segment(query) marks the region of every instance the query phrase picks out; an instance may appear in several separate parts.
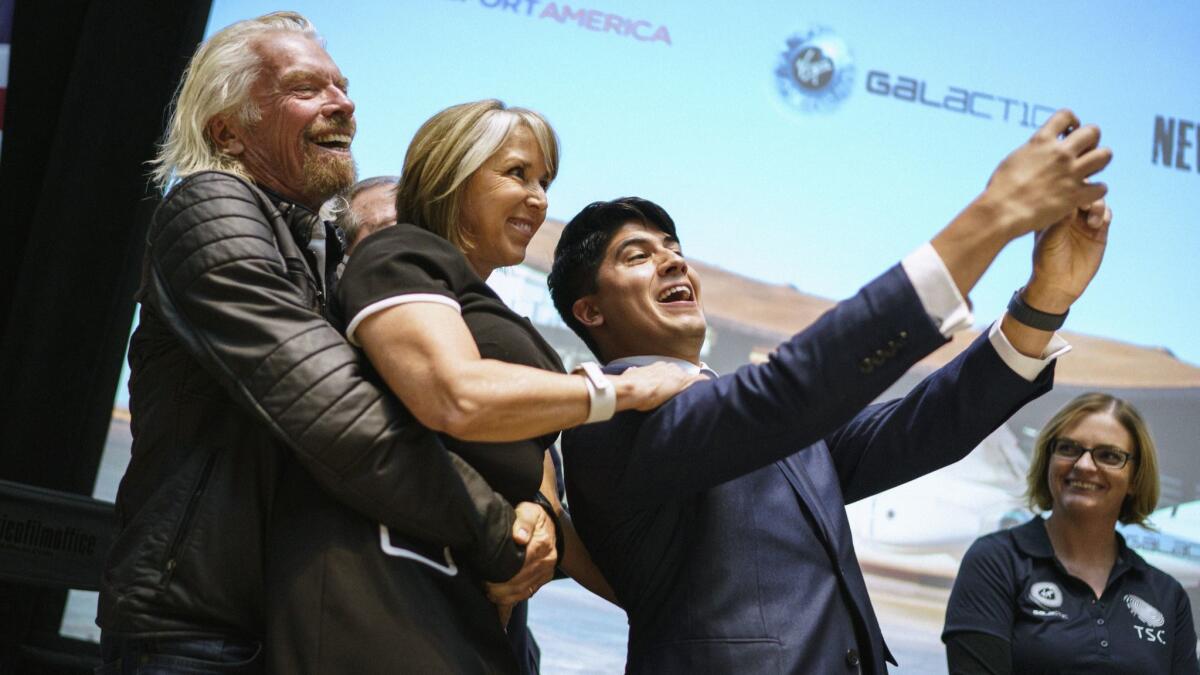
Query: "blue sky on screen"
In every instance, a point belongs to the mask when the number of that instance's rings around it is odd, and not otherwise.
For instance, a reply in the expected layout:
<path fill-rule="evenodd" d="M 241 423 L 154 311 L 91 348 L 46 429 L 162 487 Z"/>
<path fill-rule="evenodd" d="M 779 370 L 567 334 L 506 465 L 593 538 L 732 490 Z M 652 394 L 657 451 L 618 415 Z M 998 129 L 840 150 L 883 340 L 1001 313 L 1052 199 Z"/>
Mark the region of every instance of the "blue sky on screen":
<path fill-rule="evenodd" d="M 1021 119 L 1045 107 L 1071 106 L 1085 121 L 1099 123 L 1117 158 L 1104 174 L 1116 218 L 1104 267 L 1087 295 L 1073 310 L 1068 329 L 1164 348 L 1200 365 L 1200 321 L 1195 260 L 1200 253 L 1200 223 L 1193 200 L 1200 196 L 1200 137 L 1193 126 L 1174 140 L 1187 169 L 1154 158 L 1156 116 L 1175 122 L 1200 121 L 1200 42 L 1195 39 L 1200 6 L 1192 3 L 1014 2 L 1000 3 L 690 2 L 603 0 L 567 4 L 535 0 L 421 0 L 329 3 L 297 0 L 289 6 L 313 19 L 350 83 L 360 125 L 354 148 L 362 176 L 398 172 L 407 143 L 422 120 L 447 105 L 491 96 L 539 110 L 553 122 L 564 143 L 561 173 L 550 193 L 550 216 L 566 220 L 589 201 L 636 193 L 661 203 L 676 217 L 687 254 L 744 274 L 831 298 L 846 296 L 936 232 L 979 192 L 999 161 L 1033 132 Z M 825 111 L 803 111 L 781 96 L 775 71 L 792 35 L 804 36 L 820 26 L 845 44 L 853 71 L 840 102 Z M 1028 276 L 1031 239 L 1010 246 L 972 295 L 979 322 L 999 316 L 1009 296 Z M 215 0 L 208 30 L 276 9 L 278 3 Z M 894 88 L 902 77 L 921 83 L 925 103 L 877 93 Z M 945 109 L 954 87 L 971 93 L 977 115 Z"/>

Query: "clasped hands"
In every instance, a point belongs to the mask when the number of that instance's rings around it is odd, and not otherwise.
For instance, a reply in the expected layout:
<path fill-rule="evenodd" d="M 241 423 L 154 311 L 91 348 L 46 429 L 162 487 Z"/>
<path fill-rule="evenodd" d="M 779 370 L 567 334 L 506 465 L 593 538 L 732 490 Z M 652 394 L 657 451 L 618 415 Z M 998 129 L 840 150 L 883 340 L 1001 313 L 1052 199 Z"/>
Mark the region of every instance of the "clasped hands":
<path fill-rule="evenodd" d="M 1041 311 L 1053 314 L 1065 313 L 1086 288 L 1098 269 L 1104 253 L 1112 212 L 1105 202 L 1106 184 L 1090 179 L 1108 165 L 1113 157 L 1111 149 L 1100 146 L 1100 129 L 1094 125 L 1082 125 L 1073 112 L 1064 109 L 1058 111 L 1022 146 L 1009 155 L 996 169 L 982 198 L 990 200 L 1006 214 L 1000 221 L 1008 230 L 1010 240 L 1031 231 L 1036 232 L 1032 272 L 1024 293 L 1026 303 Z"/>
<path fill-rule="evenodd" d="M 507 626 L 514 605 L 532 597 L 537 590 L 553 578 L 558 561 L 556 542 L 557 533 L 553 522 L 542 506 L 531 502 L 520 502 L 515 509 L 515 520 L 513 526 L 513 538 L 516 545 L 525 546 L 524 562 L 519 572 L 507 581 L 498 583 L 487 583 L 485 587 L 487 598 L 497 606 L 502 625 Z"/>

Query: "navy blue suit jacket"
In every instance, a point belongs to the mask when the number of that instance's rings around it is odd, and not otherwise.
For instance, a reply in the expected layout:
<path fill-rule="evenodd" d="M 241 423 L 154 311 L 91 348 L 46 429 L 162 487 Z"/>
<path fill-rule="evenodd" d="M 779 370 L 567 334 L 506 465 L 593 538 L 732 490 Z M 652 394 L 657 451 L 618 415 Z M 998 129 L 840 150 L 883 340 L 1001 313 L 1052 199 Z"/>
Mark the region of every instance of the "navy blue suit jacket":
<path fill-rule="evenodd" d="M 946 341 L 929 319 L 902 269 L 897 265 L 780 347 L 767 363 L 692 386 L 652 413 L 624 412 L 607 422 L 580 427 L 564 433 L 563 448 L 568 495 L 576 528 L 630 616 L 628 671 L 650 673 L 803 673 L 886 672 L 885 660 L 893 661 L 881 635 L 854 551 L 843 504 L 878 493 L 958 460 L 1025 403 L 1050 388 L 1051 366 L 1030 384 L 1005 365 L 985 335 L 899 400 L 867 406 L 916 362 Z"/>

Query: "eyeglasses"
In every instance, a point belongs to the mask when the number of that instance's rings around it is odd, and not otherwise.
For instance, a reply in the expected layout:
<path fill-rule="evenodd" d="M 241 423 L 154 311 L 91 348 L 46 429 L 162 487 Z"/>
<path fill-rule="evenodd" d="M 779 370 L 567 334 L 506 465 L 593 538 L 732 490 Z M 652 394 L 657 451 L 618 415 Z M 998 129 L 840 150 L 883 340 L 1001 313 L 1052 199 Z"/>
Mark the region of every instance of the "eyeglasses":
<path fill-rule="evenodd" d="M 1056 455 L 1073 461 L 1077 460 L 1086 452 L 1091 453 L 1094 462 L 1098 465 L 1110 469 L 1117 470 L 1122 469 L 1133 455 L 1130 453 L 1111 446 L 1102 445 L 1091 448 L 1086 447 L 1070 439 L 1062 438 L 1052 440 L 1052 452 Z"/>

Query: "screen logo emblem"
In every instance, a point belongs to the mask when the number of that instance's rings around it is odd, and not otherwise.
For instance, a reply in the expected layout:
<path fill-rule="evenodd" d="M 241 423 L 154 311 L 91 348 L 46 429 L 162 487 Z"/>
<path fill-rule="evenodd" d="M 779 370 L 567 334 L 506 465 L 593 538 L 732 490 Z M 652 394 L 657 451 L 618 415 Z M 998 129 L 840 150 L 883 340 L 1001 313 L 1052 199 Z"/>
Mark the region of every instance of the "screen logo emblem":
<path fill-rule="evenodd" d="M 855 67 L 848 47 L 844 41 L 831 30 L 825 27 L 816 27 L 805 33 L 797 33 L 786 39 L 787 49 L 781 53 L 775 69 L 776 86 L 782 99 L 793 107 L 803 112 L 826 112 L 834 110 L 851 92 L 854 83 Z"/>

